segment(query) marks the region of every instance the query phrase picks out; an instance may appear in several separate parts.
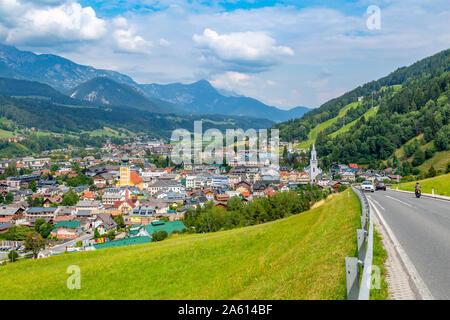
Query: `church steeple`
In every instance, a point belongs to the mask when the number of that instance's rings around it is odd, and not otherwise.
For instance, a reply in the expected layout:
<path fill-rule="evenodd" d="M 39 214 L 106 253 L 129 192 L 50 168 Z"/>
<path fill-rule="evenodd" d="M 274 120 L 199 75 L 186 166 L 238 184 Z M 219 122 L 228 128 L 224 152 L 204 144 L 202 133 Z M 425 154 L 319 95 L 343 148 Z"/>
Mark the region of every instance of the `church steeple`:
<path fill-rule="evenodd" d="M 315 179 L 320 172 L 320 170 L 318 167 L 317 155 L 315 147 L 315 144 L 313 144 L 311 152 L 310 165 L 310 171 L 309 173 L 310 177 L 310 181 L 314 183 Z"/>
<path fill-rule="evenodd" d="M 317 161 L 317 152 L 316 154 L 315 144 L 313 144 L 311 154 L 311 161 Z"/>

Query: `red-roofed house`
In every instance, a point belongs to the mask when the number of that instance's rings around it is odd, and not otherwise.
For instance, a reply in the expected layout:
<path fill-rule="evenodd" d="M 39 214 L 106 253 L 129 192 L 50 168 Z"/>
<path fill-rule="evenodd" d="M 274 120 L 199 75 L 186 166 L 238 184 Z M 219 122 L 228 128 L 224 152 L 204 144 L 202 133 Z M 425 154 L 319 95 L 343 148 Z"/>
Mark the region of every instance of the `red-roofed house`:
<path fill-rule="evenodd" d="M 129 199 L 125 201 L 116 201 L 113 206 L 113 208 L 121 212 L 122 215 L 125 215 L 130 213 L 135 206 L 139 204 L 139 202 L 133 202 L 133 201 Z"/>
<path fill-rule="evenodd" d="M 141 190 L 143 190 L 143 182 L 144 182 L 142 178 L 136 173 L 138 172 L 131 171 L 130 176 L 130 183 L 131 185 L 136 187 L 140 189 Z"/>
<path fill-rule="evenodd" d="M 227 194 L 217 194 L 216 196 L 216 200 L 218 201 L 225 202 L 229 200 L 230 198 L 231 197 Z"/>

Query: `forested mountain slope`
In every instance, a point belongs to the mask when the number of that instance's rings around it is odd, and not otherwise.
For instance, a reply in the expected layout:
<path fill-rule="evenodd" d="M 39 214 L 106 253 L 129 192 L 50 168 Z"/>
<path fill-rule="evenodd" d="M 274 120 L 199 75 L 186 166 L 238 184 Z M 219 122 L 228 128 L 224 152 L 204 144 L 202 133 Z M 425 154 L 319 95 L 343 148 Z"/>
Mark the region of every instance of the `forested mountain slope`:
<path fill-rule="evenodd" d="M 0 95 L 0 118 L 5 118 L 15 123 L 22 128 L 29 128 L 33 127 L 43 130 L 62 133 L 88 131 L 103 128 L 104 126 L 124 128 L 136 133 L 145 133 L 152 136 L 165 137 L 170 137 L 172 130 L 182 127 L 193 132 L 194 121 L 212 119 L 204 115 L 188 115 L 180 116 L 168 114 L 159 114 L 128 108 L 121 108 L 107 109 L 94 107 L 72 106 L 64 106 L 41 100 L 16 99 L 5 95 Z M 244 128 L 266 128 L 274 123 L 268 120 L 244 117 L 214 115 L 214 121 L 203 121 L 204 131 L 211 127 L 221 130 L 238 126 Z"/>
<path fill-rule="evenodd" d="M 432 156 L 434 152 L 449 150 L 450 129 L 449 125 L 450 113 L 450 50 L 445 50 L 431 57 L 422 60 L 408 67 L 401 68 L 386 77 L 370 82 L 326 103 L 319 108 L 308 113 L 301 118 L 276 125 L 280 130 L 280 135 L 283 140 L 291 141 L 297 139 L 301 141 L 310 141 L 306 147 L 315 142 L 319 156 L 322 158 L 324 167 L 328 165 L 333 161 L 344 162 L 372 163 L 387 159 L 392 156 L 395 150 L 402 147 L 406 142 L 423 133 L 423 144 L 429 144 L 428 157 Z M 353 125 L 338 133 L 343 124 L 338 121 L 329 121 L 332 119 L 342 117 L 342 109 L 353 104 L 345 113 L 346 124 L 354 120 Z M 315 134 L 315 139 L 311 139 L 310 131 L 327 121 L 333 122 Z M 425 151 L 419 150 L 414 165 L 419 166 L 425 159 Z M 372 107 L 372 92 L 374 99 L 373 106 L 377 108 L 369 118 L 365 117 Z M 358 97 L 363 97 L 362 101 L 358 102 Z"/>

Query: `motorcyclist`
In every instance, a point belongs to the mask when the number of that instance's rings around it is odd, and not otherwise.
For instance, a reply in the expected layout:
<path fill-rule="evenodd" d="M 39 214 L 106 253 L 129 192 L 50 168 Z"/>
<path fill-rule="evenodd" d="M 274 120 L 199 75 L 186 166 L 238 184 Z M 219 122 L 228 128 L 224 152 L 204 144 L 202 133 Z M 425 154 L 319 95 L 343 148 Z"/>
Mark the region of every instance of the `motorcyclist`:
<path fill-rule="evenodd" d="M 415 192 L 416 196 L 419 196 L 421 192 L 421 187 L 419 183 L 420 182 L 416 182 L 415 188 Z"/>

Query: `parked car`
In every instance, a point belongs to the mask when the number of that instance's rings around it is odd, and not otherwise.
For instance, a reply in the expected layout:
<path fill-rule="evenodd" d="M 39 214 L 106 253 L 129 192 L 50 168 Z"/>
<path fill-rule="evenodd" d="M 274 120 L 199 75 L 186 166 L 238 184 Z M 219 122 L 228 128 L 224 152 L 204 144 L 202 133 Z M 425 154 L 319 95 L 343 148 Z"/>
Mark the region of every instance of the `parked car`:
<path fill-rule="evenodd" d="M 367 191 L 374 192 L 375 190 L 375 188 L 372 182 L 370 181 L 365 181 L 363 182 L 362 182 L 361 186 L 361 190 L 363 191 Z"/>
<path fill-rule="evenodd" d="M 376 190 L 382 190 L 386 191 L 386 187 L 385 183 L 380 182 L 376 184 Z"/>

